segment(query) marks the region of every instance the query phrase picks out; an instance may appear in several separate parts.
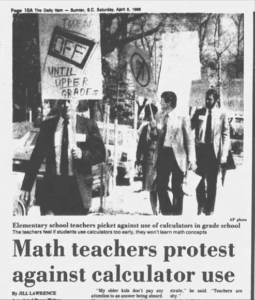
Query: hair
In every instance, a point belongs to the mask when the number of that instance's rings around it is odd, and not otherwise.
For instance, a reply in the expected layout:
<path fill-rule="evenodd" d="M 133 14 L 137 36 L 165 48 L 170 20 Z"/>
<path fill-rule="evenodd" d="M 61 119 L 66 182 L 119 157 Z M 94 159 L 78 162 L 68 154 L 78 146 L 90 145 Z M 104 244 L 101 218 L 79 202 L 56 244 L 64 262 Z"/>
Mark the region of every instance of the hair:
<path fill-rule="evenodd" d="M 177 97 L 175 93 L 170 91 L 165 91 L 167 92 L 163 92 L 161 95 L 161 98 L 163 98 L 165 102 L 166 103 L 170 103 L 172 108 L 175 108 L 177 103 Z"/>
<path fill-rule="evenodd" d="M 145 117 L 147 117 L 151 115 L 151 111 L 152 110 L 153 115 L 155 118 L 156 113 L 157 115 L 158 110 L 157 106 L 153 104 L 151 104 L 147 104 L 145 107 Z M 150 109 L 150 105 L 151 105 L 151 110 Z"/>
<path fill-rule="evenodd" d="M 78 103 L 77 108 L 77 112 L 81 112 L 88 111 L 89 109 L 89 100 L 79 100 Z"/>
<path fill-rule="evenodd" d="M 211 95 L 213 95 L 213 97 L 215 101 L 218 101 L 219 97 L 219 96 L 218 92 L 214 89 L 209 89 L 206 93 L 206 99 Z"/>

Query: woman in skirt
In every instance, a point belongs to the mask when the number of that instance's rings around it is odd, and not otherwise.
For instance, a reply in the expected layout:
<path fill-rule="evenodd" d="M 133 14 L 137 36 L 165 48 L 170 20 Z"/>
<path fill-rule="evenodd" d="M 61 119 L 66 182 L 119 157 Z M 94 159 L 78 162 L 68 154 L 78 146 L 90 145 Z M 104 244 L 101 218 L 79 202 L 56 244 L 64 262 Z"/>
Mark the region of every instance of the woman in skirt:
<path fill-rule="evenodd" d="M 143 181 L 143 190 L 150 192 L 150 199 L 152 210 L 154 215 L 157 215 L 157 203 L 156 180 L 156 170 L 153 163 L 153 159 L 157 144 L 157 141 L 152 141 L 150 137 L 151 126 L 150 123 L 155 116 L 158 110 L 156 106 L 152 104 L 147 104 L 145 108 L 145 118 L 150 122 L 143 127 L 139 140 L 137 150 L 137 156 L 136 154 L 137 161 L 137 165 L 142 167 Z M 151 113 L 153 114 L 153 118 L 152 117 Z"/>

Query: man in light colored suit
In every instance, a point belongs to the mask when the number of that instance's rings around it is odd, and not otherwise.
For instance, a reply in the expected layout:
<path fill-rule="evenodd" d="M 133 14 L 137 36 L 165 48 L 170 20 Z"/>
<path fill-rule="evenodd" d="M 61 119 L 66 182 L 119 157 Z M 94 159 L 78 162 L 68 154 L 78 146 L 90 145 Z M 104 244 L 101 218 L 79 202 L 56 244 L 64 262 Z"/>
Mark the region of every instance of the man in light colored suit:
<path fill-rule="evenodd" d="M 42 122 L 40 126 L 40 132 L 26 171 L 22 186 L 22 191 L 20 197 L 24 202 L 28 202 L 31 190 L 44 157 L 46 160 L 46 169 L 44 177 L 44 191 L 43 200 L 41 204 L 41 212 L 45 215 L 84 215 L 88 214 L 91 204 L 93 176 L 92 175 L 92 165 L 98 164 L 104 161 L 105 157 L 105 148 L 97 126 L 96 122 L 76 115 L 75 111 L 77 103 L 67 100 L 58 100 L 58 104 L 60 111 L 60 115 L 53 117 Z"/>
<path fill-rule="evenodd" d="M 177 102 L 177 97 L 175 93 L 171 92 L 164 92 L 161 96 L 161 105 L 162 111 L 157 115 L 156 120 L 152 124 L 151 137 L 153 138 L 158 137 L 157 150 L 155 153 L 154 161 L 157 171 L 157 189 L 160 205 L 161 213 L 164 215 L 181 215 L 183 208 L 183 195 L 182 186 L 185 173 L 188 169 L 195 170 L 196 166 L 194 139 L 193 139 L 189 117 L 181 116 L 176 113 L 175 109 Z M 172 186 L 173 200 L 171 203 L 168 192 L 169 175 L 172 175 Z"/>
<path fill-rule="evenodd" d="M 217 104 L 219 97 L 218 93 L 213 89 L 209 89 L 206 93 L 206 107 L 196 110 L 191 121 L 193 130 L 195 128 L 195 138 L 197 162 L 198 167 L 196 173 L 202 176 L 202 178 L 196 190 L 198 206 L 198 216 L 203 212 L 206 215 L 212 215 L 214 211 L 216 197 L 217 181 L 220 165 L 226 163 L 230 143 L 229 134 L 229 122 L 226 113 L 219 108 Z"/>

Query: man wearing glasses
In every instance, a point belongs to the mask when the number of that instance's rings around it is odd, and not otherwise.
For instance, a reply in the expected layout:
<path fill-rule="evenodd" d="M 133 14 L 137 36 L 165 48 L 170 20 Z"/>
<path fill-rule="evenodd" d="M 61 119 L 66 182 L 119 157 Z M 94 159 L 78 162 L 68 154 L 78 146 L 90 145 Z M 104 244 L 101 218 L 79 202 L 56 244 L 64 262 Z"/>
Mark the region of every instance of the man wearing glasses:
<path fill-rule="evenodd" d="M 212 215 L 214 211 L 215 205 L 217 185 L 217 179 L 220 167 L 220 165 L 226 163 L 230 143 L 229 134 L 229 122 L 226 113 L 218 107 L 219 94 L 214 89 L 210 89 L 206 92 L 205 103 L 205 107 L 196 111 L 191 120 L 192 128 L 195 129 L 195 140 L 197 163 L 197 174 L 201 175 L 202 178 L 196 190 L 196 193 L 198 205 L 198 216 L 202 213 L 206 215 Z"/>

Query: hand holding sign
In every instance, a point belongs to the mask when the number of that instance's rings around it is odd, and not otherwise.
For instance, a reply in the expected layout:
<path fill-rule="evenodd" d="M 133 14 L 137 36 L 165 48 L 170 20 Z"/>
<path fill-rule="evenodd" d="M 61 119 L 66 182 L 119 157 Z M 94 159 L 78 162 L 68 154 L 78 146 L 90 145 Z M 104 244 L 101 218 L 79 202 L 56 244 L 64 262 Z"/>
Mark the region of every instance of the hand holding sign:
<path fill-rule="evenodd" d="M 71 151 L 72 155 L 74 159 L 81 159 L 82 157 L 82 152 L 80 148 L 76 147 L 74 147 Z"/>

